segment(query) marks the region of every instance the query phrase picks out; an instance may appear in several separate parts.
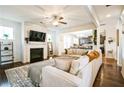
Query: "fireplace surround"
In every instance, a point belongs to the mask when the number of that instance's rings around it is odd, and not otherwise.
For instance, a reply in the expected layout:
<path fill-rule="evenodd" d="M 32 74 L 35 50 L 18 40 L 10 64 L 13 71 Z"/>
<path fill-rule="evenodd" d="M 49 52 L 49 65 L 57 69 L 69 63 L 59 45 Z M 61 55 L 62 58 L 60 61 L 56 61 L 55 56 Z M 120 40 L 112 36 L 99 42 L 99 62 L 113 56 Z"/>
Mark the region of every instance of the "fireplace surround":
<path fill-rule="evenodd" d="M 37 61 L 41 61 L 45 58 L 42 57 L 44 57 L 43 53 L 44 55 L 44 49 L 42 48 L 30 48 L 30 63 L 39 62 Z"/>

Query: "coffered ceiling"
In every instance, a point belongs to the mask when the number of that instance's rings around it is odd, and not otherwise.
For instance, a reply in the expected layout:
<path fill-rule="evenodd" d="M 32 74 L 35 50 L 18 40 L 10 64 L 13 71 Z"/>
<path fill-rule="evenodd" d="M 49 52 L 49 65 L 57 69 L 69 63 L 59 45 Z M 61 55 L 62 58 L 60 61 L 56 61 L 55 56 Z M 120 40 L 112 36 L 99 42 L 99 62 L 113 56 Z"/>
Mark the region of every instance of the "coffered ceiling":
<path fill-rule="evenodd" d="M 46 5 L 24 5 L 8 6 L 10 5 L 4 6 L 6 5 L 2 6 L 1 4 L 0 9 L 0 18 L 8 19 L 17 21 L 22 22 L 35 23 L 39 24 L 44 25 L 49 28 L 50 28 L 54 27 L 50 21 L 52 16 L 55 15 L 65 18 L 62 20 L 68 23 L 66 24 L 59 24 L 58 27 L 63 28 L 69 28 L 84 25 L 89 24 L 96 25 L 95 22 L 98 23 L 98 22 L 100 23 L 108 18 L 112 17 L 119 18 L 121 12 L 123 8 L 123 6 L 115 6 L 115 5 L 107 7 L 103 5 L 99 6 L 92 6 L 92 8 L 91 10 L 88 6 L 80 5 Z M 105 17 L 108 15 L 109 15 L 109 17 Z"/>

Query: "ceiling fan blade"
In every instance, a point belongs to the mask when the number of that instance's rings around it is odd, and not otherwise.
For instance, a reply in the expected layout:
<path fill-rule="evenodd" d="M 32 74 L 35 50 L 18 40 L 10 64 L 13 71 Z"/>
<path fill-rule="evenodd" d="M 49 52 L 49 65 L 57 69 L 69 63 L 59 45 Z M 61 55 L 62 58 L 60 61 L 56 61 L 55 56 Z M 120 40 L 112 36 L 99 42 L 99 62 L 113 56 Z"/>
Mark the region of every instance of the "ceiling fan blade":
<path fill-rule="evenodd" d="M 42 24 L 43 24 L 43 22 L 39 22 Z"/>
<path fill-rule="evenodd" d="M 61 17 L 58 19 L 61 20 L 65 18 Z"/>
<path fill-rule="evenodd" d="M 113 6 L 111 5 L 104 5 L 107 7 Z"/>
<path fill-rule="evenodd" d="M 59 23 L 66 24 L 67 24 L 67 22 L 59 21 Z"/>
<path fill-rule="evenodd" d="M 100 24 L 100 26 L 105 26 L 107 24 Z"/>

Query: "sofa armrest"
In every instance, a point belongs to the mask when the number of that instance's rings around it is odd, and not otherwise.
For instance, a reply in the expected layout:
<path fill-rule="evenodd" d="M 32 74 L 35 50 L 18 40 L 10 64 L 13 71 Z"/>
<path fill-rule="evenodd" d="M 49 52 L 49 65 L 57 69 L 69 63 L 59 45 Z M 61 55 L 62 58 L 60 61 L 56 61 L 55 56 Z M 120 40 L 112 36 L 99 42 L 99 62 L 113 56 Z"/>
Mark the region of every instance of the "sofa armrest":
<path fill-rule="evenodd" d="M 35 86 L 39 86 L 39 83 L 41 80 L 42 68 L 46 66 L 51 66 L 49 65 L 54 66 L 55 64 L 55 62 L 54 61 L 46 60 L 44 61 L 31 64 L 30 65 L 28 71 L 28 76 L 31 80 L 32 82 Z"/>
<path fill-rule="evenodd" d="M 46 66 L 48 67 L 44 67 L 42 70 L 42 79 L 40 83 L 40 86 L 47 87 L 76 87 L 80 85 L 81 81 L 82 80 L 78 77 L 73 75 L 61 70 L 51 66 Z"/>

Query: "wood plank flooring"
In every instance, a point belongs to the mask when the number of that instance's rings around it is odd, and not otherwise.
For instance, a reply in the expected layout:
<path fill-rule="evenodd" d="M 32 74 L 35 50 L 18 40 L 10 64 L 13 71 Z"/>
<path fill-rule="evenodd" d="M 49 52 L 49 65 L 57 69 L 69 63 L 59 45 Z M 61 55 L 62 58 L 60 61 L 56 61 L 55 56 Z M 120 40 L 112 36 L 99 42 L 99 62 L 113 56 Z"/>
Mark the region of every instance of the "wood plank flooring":
<path fill-rule="evenodd" d="M 121 67 L 117 66 L 117 62 L 115 60 L 111 59 L 103 59 L 103 63 L 104 62 L 99 71 L 97 75 L 96 79 L 94 83 L 94 87 L 124 87 L 124 80 L 121 74 Z"/>
<path fill-rule="evenodd" d="M 4 65 L 0 65 L 0 87 L 10 87 L 10 85 L 7 79 L 5 72 L 6 69 L 8 69 L 21 66 L 26 64 L 22 64 L 22 62 L 16 62 L 18 63 L 13 63 Z"/>
<path fill-rule="evenodd" d="M 124 87 L 124 78 L 123 80 L 120 70 L 121 72 L 121 67 L 117 66 L 116 61 L 111 59 L 103 59 L 103 64 L 100 69 L 97 76 L 93 86 L 96 87 Z M 2 66 L 0 66 L 0 87 L 10 87 L 10 83 L 9 85 L 7 78 L 5 74 L 5 70 L 8 69 L 15 67 L 18 67 L 26 64 L 23 64 L 20 62 L 17 63 L 4 65 Z"/>

